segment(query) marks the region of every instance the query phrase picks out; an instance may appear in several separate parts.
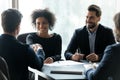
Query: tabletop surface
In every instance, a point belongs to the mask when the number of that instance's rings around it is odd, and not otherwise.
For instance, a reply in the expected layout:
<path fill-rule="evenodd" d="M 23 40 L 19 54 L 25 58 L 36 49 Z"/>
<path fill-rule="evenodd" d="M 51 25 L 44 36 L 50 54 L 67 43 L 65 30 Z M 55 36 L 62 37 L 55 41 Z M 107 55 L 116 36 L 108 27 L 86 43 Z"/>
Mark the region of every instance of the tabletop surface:
<path fill-rule="evenodd" d="M 43 69 L 42 67 L 42 72 L 55 79 L 56 80 L 86 80 L 85 75 L 84 76 L 85 69 L 84 65 L 87 64 L 89 63 L 86 63 L 78 62 L 67 60 L 69 61 L 58 61 L 51 64 L 44 64 Z"/>

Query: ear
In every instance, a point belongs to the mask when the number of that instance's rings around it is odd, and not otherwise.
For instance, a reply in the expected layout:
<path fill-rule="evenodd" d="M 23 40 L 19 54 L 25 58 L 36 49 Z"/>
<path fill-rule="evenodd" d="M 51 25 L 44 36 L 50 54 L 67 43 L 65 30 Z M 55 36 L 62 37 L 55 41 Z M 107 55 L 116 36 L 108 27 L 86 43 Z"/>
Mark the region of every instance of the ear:
<path fill-rule="evenodd" d="M 20 25 L 18 25 L 18 27 L 16 29 L 16 35 L 18 35 L 20 31 Z"/>
<path fill-rule="evenodd" d="M 101 17 L 98 17 L 98 21 L 100 21 Z"/>

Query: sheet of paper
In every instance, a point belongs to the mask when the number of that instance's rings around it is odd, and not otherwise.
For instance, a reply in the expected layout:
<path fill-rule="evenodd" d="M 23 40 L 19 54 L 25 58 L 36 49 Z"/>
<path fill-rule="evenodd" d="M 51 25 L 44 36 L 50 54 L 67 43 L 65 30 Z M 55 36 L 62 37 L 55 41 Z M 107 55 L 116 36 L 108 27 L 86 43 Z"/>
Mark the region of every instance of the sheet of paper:
<path fill-rule="evenodd" d="M 53 63 L 49 64 L 43 64 L 46 66 L 62 66 L 75 65 L 79 65 L 84 63 L 74 61 L 68 60 L 65 61 L 57 61 Z"/>
<path fill-rule="evenodd" d="M 97 68 L 98 67 L 98 63 L 91 63 L 87 64 L 84 64 L 85 69 L 87 70 L 91 68 Z"/>

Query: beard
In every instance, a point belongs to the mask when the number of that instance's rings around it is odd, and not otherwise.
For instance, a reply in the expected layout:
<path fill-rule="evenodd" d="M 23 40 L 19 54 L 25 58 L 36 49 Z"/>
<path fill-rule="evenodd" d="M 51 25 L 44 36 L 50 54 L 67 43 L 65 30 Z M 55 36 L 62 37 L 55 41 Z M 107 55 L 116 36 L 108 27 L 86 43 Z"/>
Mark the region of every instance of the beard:
<path fill-rule="evenodd" d="M 98 25 L 94 23 L 86 23 L 86 24 L 88 28 L 88 29 L 92 29 L 96 27 Z"/>

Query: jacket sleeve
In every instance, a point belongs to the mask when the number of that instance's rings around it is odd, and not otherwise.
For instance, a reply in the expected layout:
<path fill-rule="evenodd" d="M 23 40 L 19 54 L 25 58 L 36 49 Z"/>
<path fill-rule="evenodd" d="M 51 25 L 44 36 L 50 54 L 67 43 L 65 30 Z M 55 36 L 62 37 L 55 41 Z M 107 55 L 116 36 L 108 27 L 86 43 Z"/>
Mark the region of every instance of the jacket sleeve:
<path fill-rule="evenodd" d="M 76 30 L 73 35 L 69 44 L 66 51 L 65 51 L 64 55 L 67 60 L 70 60 L 72 55 L 73 55 L 78 47 L 78 40 L 77 42 L 78 37 L 76 36 L 78 36 L 77 31 L 78 30 Z"/>
<path fill-rule="evenodd" d="M 107 47 L 105 50 L 104 55 L 100 63 L 99 62 L 99 66 L 95 69 L 97 70 L 91 69 L 87 70 L 86 73 L 85 73 L 88 80 L 108 80 L 108 79 L 110 75 L 111 70 L 110 72 L 111 69 L 108 68 L 111 66 L 112 54 L 112 52 L 111 47 Z"/>
<path fill-rule="evenodd" d="M 56 46 L 57 48 L 55 50 L 55 55 L 54 56 L 50 56 L 52 57 L 54 61 L 57 61 L 61 59 L 61 55 L 62 45 L 62 40 L 60 35 L 57 35 L 56 38 Z"/>
<path fill-rule="evenodd" d="M 109 45 L 116 43 L 113 33 L 112 29 L 108 29 L 108 31 L 107 29 L 105 33 L 106 37 L 103 45 L 105 45 L 105 46 L 102 52 L 101 51 L 99 55 L 98 53 L 99 58 L 99 62 L 102 58 L 103 57 L 103 53 L 106 47 Z"/>
<path fill-rule="evenodd" d="M 45 55 L 43 50 L 39 49 L 36 54 L 31 47 L 28 47 L 28 56 L 27 54 L 28 58 L 28 65 L 33 68 L 40 70 L 41 70 L 42 66 L 43 66 L 43 62 L 45 58 Z"/>

